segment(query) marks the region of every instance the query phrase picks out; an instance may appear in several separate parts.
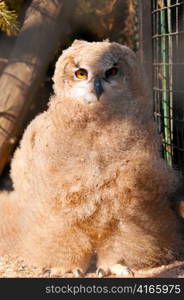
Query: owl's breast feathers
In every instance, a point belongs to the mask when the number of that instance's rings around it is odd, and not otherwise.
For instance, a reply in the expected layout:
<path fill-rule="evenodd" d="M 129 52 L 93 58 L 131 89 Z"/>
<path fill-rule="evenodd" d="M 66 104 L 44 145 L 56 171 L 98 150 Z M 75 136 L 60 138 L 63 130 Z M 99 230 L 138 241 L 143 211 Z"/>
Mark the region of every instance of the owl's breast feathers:
<path fill-rule="evenodd" d="M 49 127 L 44 119 L 37 137 L 35 137 L 33 164 L 35 164 L 35 179 L 42 193 L 45 189 L 52 199 L 57 199 L 57 205 L 63 213 L 73 215 L 73 219 L 85 219 L 91 217 L 99 211 L 105 214 L 101 217 L 102 221 L 108 214 L 108 219 L 112 220 L 124 206 L 129 205 L 130 199 L 130 192 L 127 186 L 131 185 L 129 177 L 138 177 L 141 175 L 135 172 L 129 175 L 129 169 L 132 170 L 132 166 L 138 162 L 144 166 L 149 161 L 149 157 L 154 153 L 153 147 L 149 145 L 145 146 L 149 132 L 136 127 L 134 123 L 126 120 L 116 120 L 103 125 L 91 119 L 85 127 L 80 127 L 74 126 L 68 127 L 63 126 L 63 118 L 60 127 L 58 123 L 51 122 Z M 45 116 L 50 118 L 50 110 Z M 98 208 L 103 206 L 103 210 Z"/>

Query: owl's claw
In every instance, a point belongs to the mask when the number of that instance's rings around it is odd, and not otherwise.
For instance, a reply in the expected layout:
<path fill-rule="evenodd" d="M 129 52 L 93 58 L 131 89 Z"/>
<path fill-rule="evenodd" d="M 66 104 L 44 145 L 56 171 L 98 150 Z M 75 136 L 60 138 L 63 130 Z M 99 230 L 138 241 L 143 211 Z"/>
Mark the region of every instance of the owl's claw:
<path fill-rule="evenodd" d="M 65 272 L 62 268 L 56 267 L 54 269 L 53 267 L 50 271 L 50 277 L 63 277 L 61 278 L 69 277 L 65 275 L 69 274 L 73 274 L 73 275 L 75 278 L 79 278 L 84 277 L 84 273 L 82 269 L 78 268 L 77 268 L 72 271 L 68 271 L 70 270 L 66 271 L 65 269 Z"/>
<path fill-rule="evenodd" d="M 80 269 L 78 268 L 74 270 L 73 273 L 73 274 L 75 278 L 79 278 L 84 277 L 84 272 Z"/>
<path fill-rule="evenodd" d="M 111 266 L 110 269 L 111 274 L 115 274 L 115 275 L 127 277 L 127 276 L 130 277 L 134 277 L 134 275 L 133 271 L 126 266 L 121 264 L 115 264 Z"/>
<path fill-rule="evenodd" d="M 106 273 L 102 268 L 98 268 L 96 272 L 97 277 L 99 278 L 103 278 L 106 274 Z"/>
<path fill-rule="evenodd" d="M 99 267 L 96 272 L 97 277 L 101 278 L 108 275 L 114 275 L 126 277 L 134 277 L 134 275 L 133 271 L 126 266 L 121 264 L 115 264 L 111 266 L 108 267 L 110 268 L 103 268 Z"/>

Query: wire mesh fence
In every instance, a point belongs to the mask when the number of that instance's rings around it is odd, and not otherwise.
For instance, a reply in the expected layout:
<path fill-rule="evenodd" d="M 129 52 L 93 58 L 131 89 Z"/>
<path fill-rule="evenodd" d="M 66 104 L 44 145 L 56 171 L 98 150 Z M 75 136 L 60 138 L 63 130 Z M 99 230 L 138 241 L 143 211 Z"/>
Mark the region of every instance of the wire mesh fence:
<path fill-rule="evenodd" d="M 180 170 L 184 173 L 184 1 L 178 0 L 160 0 L 158 1 L 152 0 L 152 30 L 153 76 L 153 86 L 154 108 L 155 117 L 158 124 L 159 131 L 162 135 L 163 147 L 163 157 L 167 160 L 168 164 Z"/>

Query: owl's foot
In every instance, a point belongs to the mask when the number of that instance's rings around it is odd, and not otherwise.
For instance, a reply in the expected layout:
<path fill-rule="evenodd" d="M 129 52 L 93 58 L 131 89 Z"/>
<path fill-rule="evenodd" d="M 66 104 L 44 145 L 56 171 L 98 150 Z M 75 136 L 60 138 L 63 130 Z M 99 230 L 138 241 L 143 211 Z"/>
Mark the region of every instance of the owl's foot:
<path fill-rule="evenodd" d="M 112 275 L 114 275 L 126 277 L 134 277 L 134 275 L 133 271 L 128 268 L 127 266 L 120 264 L 114 264 L 114 265 L 107 267 L 99 267 L 96 272 L 97 277 L 101 278 L 105 276 Z"/>
<path fill-rule="evenodd" d="M 69 277 L 65 275 L 69 273 L 73 276 L 72 277 L 74 276 L 75 278 L 79 278 L 84 276 L 84 273 L 82 269 L 80 268 L 76 268 L 70 272 L 64 272 L 62 268 L 56 267 L 57 268 L 52 268 L 50 271 L 50 277 Z"/>
<path fill-rule="evenodd" d="M 84 273 L 83 270 L 82 270 L 79 268 L 76 269 L 72 272 L 75 278 L 79 278 L 84 277 Z"/>

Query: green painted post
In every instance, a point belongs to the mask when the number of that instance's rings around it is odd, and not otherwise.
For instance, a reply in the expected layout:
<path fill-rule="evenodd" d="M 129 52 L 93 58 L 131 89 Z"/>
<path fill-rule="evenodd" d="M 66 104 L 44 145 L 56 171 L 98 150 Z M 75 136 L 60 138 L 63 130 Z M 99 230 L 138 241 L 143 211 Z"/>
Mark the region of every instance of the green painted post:
<path fill-rule="evenodd" d="M 169 74 L 169 66 L 168 64 L 169 60 L 168 58 L 170 54 L 169 52 L 169 48 L 167 46 L 167 36 L 166 38 L 167 30 L 166 26 L 168 19 L 167 21 L 165 10 L 161 10 L 160 16 L 161 30 L 161 49 L 162 69 L 162 106 L 163 112 L 164 132 L 164 141 L 163 139 L 164 147 L 164 156 L 168 163 L 168 164 L 172 166 L 172 159 L 171 136 L 170 115 L 170 97 L 169 92 L 167 87 L 167 83 Z M 164 5 L 164 1 L 162 1 L 162 6 Z M 168 15 L 167 13 L 167 17 L 171 17 Z M 166 1 L 169 2 L 169 0 Z"/>

